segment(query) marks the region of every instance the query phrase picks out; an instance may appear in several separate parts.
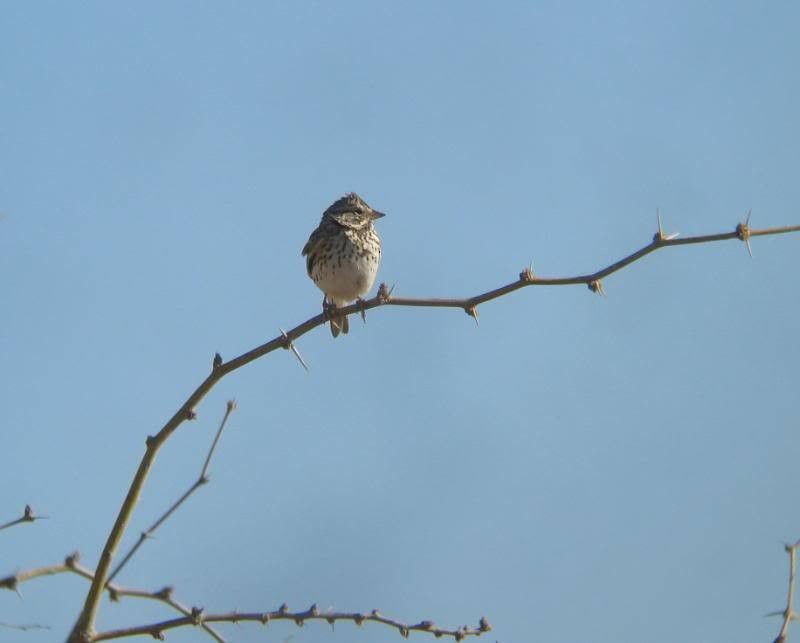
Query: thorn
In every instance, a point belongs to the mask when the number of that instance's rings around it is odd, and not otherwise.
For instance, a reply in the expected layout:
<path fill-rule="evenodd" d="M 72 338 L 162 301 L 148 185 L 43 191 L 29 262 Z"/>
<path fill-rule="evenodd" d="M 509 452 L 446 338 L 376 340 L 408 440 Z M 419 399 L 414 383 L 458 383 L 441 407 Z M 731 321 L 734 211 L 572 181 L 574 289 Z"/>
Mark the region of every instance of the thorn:
<path fill-rule="evenodd" d="M 520 273 L 519 277 L 522 282 L 529 283 L 533 283 L 535 280 L 533 269 L 532 262 Z"/>
<path fill-rule="evenodd" d="M 672 240 L 679 236 L 679 232 L 672 233 L 668 235 L 664 234 L 660 210 L 660 208 L 657 208 L 657 215 L 658 231 L 654 234 L 653 241 L 656 243 Z"/>
<path fill-rule="evenodd" d="M 745 242 L 749 255 L 752 259 L 752 249 L 750 243 L 750 230 L 749 223 L 751 216 L 752 210 L 748 210 L 745 222 L 738 224 L 735 231 L 739 239 Z"/>
<path fill-rule="evenodd" d="M 660 212 L 660 208 L 657 207 L 657 224 L 658 228 L 653 240 L 657 242 L 659 241 L 663 241 L 665 237 L 663 232 L 663 228 L 662 223 Z"/>
<path fill-rule="evenodd" d="M 288 336 L 285 330 L 279 327 L 279 329 L 284 339 L 284 349 L 290 350 L 295 356 L 306 371 L 309 372 L 309 368 Z"/>
<path fill-rule="evenodd" d="M 473 306 L 465 308 L 465 312 L 473 318 L 478 326 L 479 326 L 477 307 Z"/>
<path fill-rule="evenodd" d="M 227 401 L 227 405 L 226 405 L 228 412 L 232 412 L 238 409 L 238 406 L 235 399 L 232 399 Z"/>
<path fill-rule="evenodd" d="M 377 295 L 379 301 L 382 304 L 388 303 L 390 301 L 391 295 L 394 289 L 394 284 L 390 289 L 385 282 L 382 282 L 379 287 Z"/>
<path fill-rule="evenodd" d="M 602 281 L 598 279 L 599 280 L 594 280 L 588 283 L 588 287 L 591 291 L 600 295 L 604 297 L 608 297 L 607 296 L 603 286 Z"/>
<path fill-rule="evenodd" d="M 366 324 L 366 309 L 364 308 L 365 304 L 365 301 L 361 298 L 359 297 L 356 302 L 359 308 L 360 313 L 363 323 Z"/>

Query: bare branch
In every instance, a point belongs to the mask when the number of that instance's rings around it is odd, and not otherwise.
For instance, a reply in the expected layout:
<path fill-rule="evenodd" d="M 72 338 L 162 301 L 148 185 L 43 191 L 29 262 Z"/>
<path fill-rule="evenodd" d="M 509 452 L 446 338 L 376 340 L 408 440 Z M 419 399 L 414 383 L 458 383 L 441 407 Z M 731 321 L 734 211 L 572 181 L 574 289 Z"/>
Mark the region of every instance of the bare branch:
<path fill-rule="evenodd" d="M 150 624 L 114 630 L 99 633 L 91 640 L 96 641 L 110 640 L 134 636 L 149 636 L 156 639 L 164 639 L 164 631 L 187 626 L 196 626 L 211 622 L 217 623 L 222 622 L 234 623 L 245 622 L 256 622 L 266 625 L 271 621 L 290 620 L 301 628 L 309 620 L 323 620 L 332 625 L 337 621 L 350 621 L 360 626 L 365 622 L 371 621 L 395 628 L 406 639 L 412 631 L 428 632 L 438 638 L 445 636 L 460 641 L 468 636 L 478 636 L 491 630 L 491 626 L 485 618 L 481 618 L 478 627 L 463 626 L 457 629 L 446 629 L 438 627 L 431 621 L 424 621 L 411 625 L 384 616 L 377 610 L 367 613 L 320 612 L 314 604 L 307 611 L 292 613 L 284 603 L 277 611 L 258 613 L 245 613 L 233 612 L 222 614 L 205 614 L 202 609 L 193 608 L 190 616 Z"/>
<path fill-rule="evenodd" d="M 79 563 L 79 554 L 75 552 L 65 558 L 64 563 L 27 570 L 0 579 L 0 589 L 7 589 L 18 592 L 20 584 L 40 577 L 65 573 L 72 573 L 91 582 L 95 578 L 91 571 Z M 173 598 L 173 588 L 168 586 L 164 587 L 157 591 L 149 591 L 124 587 L 117 584 L 108 583 L 106 587 L 110 600 L 117 603 L 122 597 L 130 597 L 156 601 L 167 605 L 176 611 L 187 616 L 192 614 L 192 609 L 180 603 Z M 225 639 L 209 625 L 203 624 L 203 628 L 217 643 L 225 643 Z"/>
<path fill-rule="evenodd" d="M 160 517 L 145 531 L 141 533 L 137 541 L 109 576 L 107 584 L 111 583 L 147 539 L 151 538 L 154 533 L 197 489 L 209 481 L 207 474 L 209 466 L 218 442 L 230 415 L 237 407 L 234 400 L 229 400 L 226 405 L 226 410 L 221 421 L 198 478 L 180 498 Z"/>
<path fill-rule="evenodd" d="M 800 617 L 797 612 L 793 610 L 793 601 L 795 582 L 796 556 L 797 550 L 800 545 L 800 540 L 791 545 L 785 545 L 785 549 L 789 556 L 790 561 L 789 566 L 789 585 L 787 595 L 787 604 L 785 610 L 772 615 L 783 615 L 783 622 L 778 636 L 773 643 L 785 643 L 787 637 L 790 624 L 793 620 L 798 620 Z"/>
<path fill-rule="evenodd" d="M 84 643 L 92 638 L 102 590 L 106 582 L 111 564 L 158 451 L 180 425 L 186 420 L 196 418 L 195 409 L 206 395 L 224 376 L 269 353 L 283 347 L 328 321 L 329 313 L 324 311 L 287 332 L 227 362 L 223 362 L 215 356 L 211 372 L 156 435 L 147 439 L 145 452 L 102 551 L 91 588 L 88 593 L 81 613 L 69 638 L 69 643 Z M 585 284 L 597 292 L 602 292 L 602 279 L 661 248 L 734 239 L 749 243 L 751 237 L 781 234 L 800 231 L 800 225 L 760 230 L 750 229 L 749 221 L 741 223 L 731 232 L 684 238 L 668 238 L 660 231 L 655 234 L 651 242 L 636 252 L 592 274 L 557 278 L 543 278 L 535 276 L 532 269 L 523 270 L 518 280 L 490 291 L 465 299 L 394 298 L 390 289 L 383 283 L 374 298 L 336 309 L 336 316 L 348 315 L 385 305 L 399 306 L 448 307 L 460 308 L 472 315 L 477 306 L 527 286 Z"/>
<path fill-rule="evenodd" d="M 48 516 L 37 516 L 30 505 L 26 505 L 23 512 L 23 515 L 19 518 L 0 525 L 0 530 L 3 530 L 19 524 L 26 523 L 48 518 Z"/>

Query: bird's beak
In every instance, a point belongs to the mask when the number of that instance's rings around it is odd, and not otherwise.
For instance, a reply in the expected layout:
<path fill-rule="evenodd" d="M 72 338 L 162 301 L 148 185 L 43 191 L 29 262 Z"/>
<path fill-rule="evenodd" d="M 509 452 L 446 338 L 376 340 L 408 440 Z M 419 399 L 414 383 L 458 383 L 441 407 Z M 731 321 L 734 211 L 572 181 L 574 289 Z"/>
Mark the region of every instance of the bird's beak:
<path fill-rule="evenodd" d="M 372 218 L 375 219 L 381 218 L 385 216 L 386 216 L 385 213 L 373 210 L 372 213 Z"/>

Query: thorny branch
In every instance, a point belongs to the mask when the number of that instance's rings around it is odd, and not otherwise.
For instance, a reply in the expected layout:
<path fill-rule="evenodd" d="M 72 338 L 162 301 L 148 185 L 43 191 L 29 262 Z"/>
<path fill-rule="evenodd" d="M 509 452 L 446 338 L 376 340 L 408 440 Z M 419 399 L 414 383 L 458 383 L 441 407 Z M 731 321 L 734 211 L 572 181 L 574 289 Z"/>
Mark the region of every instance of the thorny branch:
<path fill-rule="evenodd" d="M 265 625 L 271 621 L 282 620 L 291 620 L 301 628 L 309 620 L 324 620 L 332 626 L 338 621 L 351 621 L 359 626 L 368 621 L 376 622 L 397 629 L 403 637 L 408 637 L 411 631 L 428 632 L 438 638 L 445 636 L 452 637 L 458 642 L 468 636 L 478 636 L 491 630 L 491 626 L 485 618 L 481 618 L 478 626 L 473 628 L 465 625 L 460 628 L 451 630 L 440 628 L 431 621 L 422 621 L 416 624 L 406 624 L 384 616 L 377 609 L 369 613 L 320 612 L 316 605 L 312 605 L 307 611 L 293 613 L 284 605 L 274 612 L 248 613 L 231 612 L 224 614 L 205 614 L 202 609 L 194 608 L 190 616 L 144 625 L 102 632 L 95 635 L 94 641 L 110 640 L 132 636 L 148 635 L 159 640 L 163 640 L 165 630 L 188 626 L 197 626 L 212 622 L 219 623 L 257 622 Z"/>
<path fill-rule="evenodd" d="M 287 349 L 300 337 L 328 321 L 330 313 L 324 312 L 313 317 L 275 338 L 227 362 L 215 355 L 211 372 L 155 436 L 148 437 L 144 454 L 99 559 L 92 584 L 79 617 L 69 637 L 69 643 L 83 643 L 96 640 L 94 626 L 102 592 L 108 577 L 110 567 L 156 455 L 161 447 L 184 421 L 196 418 L 195 408 L 206 395 L 224 376 L 269 353 L 281 348 Z M 493 290 L 464 299 L 432 299 L 392 297 L 391 290 L 383 283 L 374 298 L 337 309 L 334 314 L 341 316 L 364 311 L 381 306 L 460 307 L 473 317 L 477 316 L 476 306 L 525 287 L 531 286 L 585 284 L 594 292 L 602 293 L 602 279 L 659 249 L 672 246 L 705 243 L 733 239 L 745 242 L 749 248 L 750 239 L 757 236 L 781 234 L 800 231 L 800 225 L 760 230 L 750 229 L 748 221 L 741 223 L 731 232 L 677 239 L 674 235 L 666 236 L 659 227 L 651 242 L 639 250 L 616 262 L 591 274 L 560 278 L 544 278 L 536 276 L 531 268 L 522 271 L 517 280 Z"/>
<path fill-rule="evenodd" d="M 0 530 L 3 530 L 19 524 L 25 523 L 47 518 L 47 516 L 37 516 L 30 505 L 26 505 L 22 516 L 16 519 L 0 525 Z"/>
<path fill-rule="evenodd" d="M 160 517 L 146 530 L 140 534 L 139 538 L 110 575 L 105 584 L 111 583 L 142 545 L 198 488 L 208 483 L 210 479 L 207 474 L 210 463 L 219 440 L 231 413 L 237 408 L 234 400 L 228 400 L 225 413 L 221 421 L 198 478 L 180 498 Z"/>
<path fill-rule="evenodd" d="M 62 564 L 41 567 L 20 572 L 0 579 L 0 589 L 7 589 L 19 593 L 19 585 L 23 583 L 40 577 L 68 573 L 73 573 L 87 580 L 91 581 L 95 578 L 91 571 L 79 563 L 79 554 L 76 552 L 66 557 Z M 159 590 L 152 592 L 124 587 L 113 583 L 107 583 L 105 588 L 111 601 L 117 602 L 124 597 L 129 597 L 153 600 L 167 605 L 176 611 L 186 616 L 192 615 L 192 609 L 180 603 L 173 598 L 173 587 L 166 586 Z M 214 629 L 209 625 L 202 624 L 203 629 L 215 640 L 219 643 L 225 643 L 225 639 Z"/>
<path fill-rule="evenodd" d="M 783 617 L 782 625 L 779 633 L 773 643 L 784 643 L 787 639 L 789 627 L 792 621 L 800 620 L 800 615 L 793 609 L 795 582 L 796 556 L 798 547 L 800 547 L 800 540 L 791 545 L 785 545 L 785 549 L 789 556 L 789 585 L 787 595 L 787 603 L 786 607 L 783 611 L 770 614 L 768 616 L 779 615 Z"/>

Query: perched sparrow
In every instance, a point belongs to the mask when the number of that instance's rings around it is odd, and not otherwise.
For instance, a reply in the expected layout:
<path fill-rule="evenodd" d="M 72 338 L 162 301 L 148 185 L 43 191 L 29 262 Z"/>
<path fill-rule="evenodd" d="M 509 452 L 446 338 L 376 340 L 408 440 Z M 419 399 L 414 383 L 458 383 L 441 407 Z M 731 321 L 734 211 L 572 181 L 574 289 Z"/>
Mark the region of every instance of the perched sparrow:
<path fill-rule="evenodd" d="M 324 294 L 323 307 L 327 309 L 344 306 L 368 293 L 375 281 L 381 254 L 381 242 L 373 225 L 373 221 L 386 215 L 373 209 L 355 193 L 350 193 L 336 201 L 323 213 L 320 224 L 311 234 L 302 251 L 302 255 L 307 257 L 306 264 L 308 274 L 317 286 Z M 331 331 L 334 337 L 349 331 L 348 317 L 330 317 Z"/>

